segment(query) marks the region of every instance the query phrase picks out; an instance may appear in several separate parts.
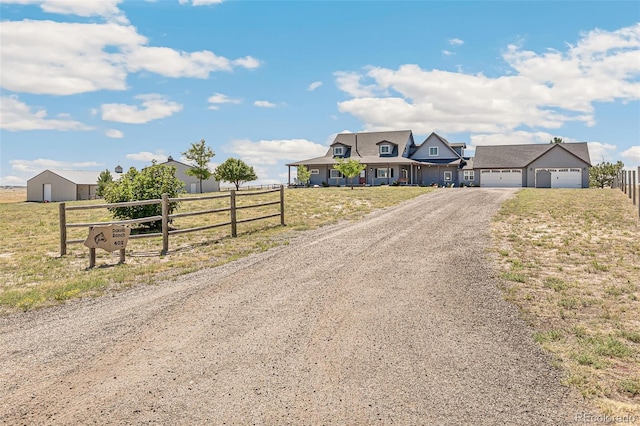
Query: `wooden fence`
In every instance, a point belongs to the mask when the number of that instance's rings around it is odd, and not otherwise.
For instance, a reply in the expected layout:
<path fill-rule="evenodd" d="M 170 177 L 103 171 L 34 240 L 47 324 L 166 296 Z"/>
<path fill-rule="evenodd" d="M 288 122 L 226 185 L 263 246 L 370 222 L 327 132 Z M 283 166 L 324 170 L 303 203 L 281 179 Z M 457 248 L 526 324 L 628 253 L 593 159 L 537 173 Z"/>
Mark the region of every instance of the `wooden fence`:
<path fill-rule="evenodd" d="M 629 199 L 632 200 L 633 204 L 638 206 L 638 215 L 640 219 L 640 186 L 638 183 L 638 179 L 640 179 L 640 167 L 638 167 L 636 175 L 636 170 L 621 170 L 615 178 L 612 187 L 619 189 L 628 195 Z"/>
<path fill-rule="evenodd" d="M 90 227 L 102 225 L 126 225 L 162 221 L 161 232 L 130 235 L 129 239 L 162 237 L 162 254 L 166 254 L 169 249 L 169 236 L 174 235 L 199 231 L 226 226 L 230 226 L 231 237 L 237 237 L 237 224 L 275 217 L 279 216 L 281 225 L 285 226 L 284 207 L 284 186 L 280 185 L 278 189 L 241 193 L 231 189 L 229 193 L 198 197 L 171 198 L 164 194 L 161 199 L 116 203 L 78 206 L 66 206 L 66 203 L 60 203 L 59 207 L 60 223 L 60 253 L 63 257 L 67 252 L 67 245 L 71 244 L 84 243 L 84 239 L 67 240 L 67 228 Z M 134 219 L 104 222 L 82 223 L 67 223 L 66 212 L 73 210 L 80 210 L 148 205 L 161 204 L 161 215 Z M 191 216 L 220 213 L 229 211 L 229 221 L 191 228 L 169 230 L 170 219 Z M 173 202 L 187 202 L 229 198 L 229 207 L 220 208 L 190 212 L 169 214 L 169 205 Z M 280 211 L 277 213 L 239 220 L 237 218 L 237 210 L 256 208 L 277 204 L 280 206 Z M 238 197 L 250 196 L 276 192 L 280 192 L 279 200 L 239 206 L 235 205 Z"/>

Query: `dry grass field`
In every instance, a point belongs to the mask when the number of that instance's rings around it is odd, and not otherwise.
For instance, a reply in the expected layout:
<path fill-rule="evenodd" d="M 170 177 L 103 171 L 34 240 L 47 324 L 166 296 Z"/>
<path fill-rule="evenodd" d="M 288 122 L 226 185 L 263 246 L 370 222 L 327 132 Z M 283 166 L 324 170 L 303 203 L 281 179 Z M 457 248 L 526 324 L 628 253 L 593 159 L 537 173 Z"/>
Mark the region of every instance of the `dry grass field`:
<path fill-rule="evenodd" d="M 640 416 L 640 222 L 637 209 L 620 190 L 607 189 L 571 190 L 524 189 L 515 198 L 505 204 L 494 222 L 496 256 L 501 265 L 506 298 L 519 306 L 524 316 L 536 331 L 534 338 L 546 349 L 555 355 L 557 364 L 566 371 L 566 382 L 578 388 L 583 396 L 591 400 L 606 414 Z"/>
<path fill-rule="evenodd" d="M 111 254 L 97 249 L 97 268 L 89 269 L 88 249 L 81 244 L 68 245 L 67 256 L 59 257 L 59 203 L 0 203 L 2 243 L 0 250 L 0 314 L 49 306 L 76 297 L 92 297 L 140 283 L 153 283 L 206 267 L 219 265 L 244 256 L 284 244 L 299 231 L 314 228 L 344 220 L 356 220 L 375 209 L 383 208 L 431 191 L 431 188 L 409 187 L 376 187 L 372 188 L 324 188 L 290 189 L 285 191 L 285 211 L 286 227 L 279 226 L 280 221 L 278 217 L 238 225 L 238 238 L 230 238 L 230 226 L 204 231 L 170 236 L 168 255 L 160 256 L 162 243 L 160 238 L 130 240 L 126 252 L 126 263 L 120 265 L 117 251 Z M 176 218 L 172 225 L 178 229 L 182 229 L 230 221 L 227 213 Z M 83 223 L 113 220 L 107 209 L 67 211 L 67 223 Z M 177 213 L 205 210 L 229 206 L 226 198 L 222 200 L 205 200 L 194 202 L 182 202 Z M 278 204 L 257 209 L 238 210 L 238 220 L 278 212 Z M 238 197 L 238 206 L 278 200 L 279 192 L 250 197 Z M 68 228 L 68 240 L 85 238 L 88 232 L 87 228 Z M 103 203 L 99 200 L 71 202 L 67 206 Z"/>
<path fill-rule="evenodd" d="M 22 202 L 26 201 L 27 197 L 26 187 L 16 187 L 12 188 L 0 188 L 0 203 L 13 203 Z"/>

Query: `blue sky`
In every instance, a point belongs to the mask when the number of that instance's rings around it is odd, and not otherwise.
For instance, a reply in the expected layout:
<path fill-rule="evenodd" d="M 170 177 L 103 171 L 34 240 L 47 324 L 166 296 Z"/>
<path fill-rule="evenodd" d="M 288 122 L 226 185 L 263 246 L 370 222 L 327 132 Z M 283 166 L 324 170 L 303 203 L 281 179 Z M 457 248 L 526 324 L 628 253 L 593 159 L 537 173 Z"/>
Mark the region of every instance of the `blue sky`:
<path fill-rule="evenodd" d="M 21 185 L 44 169 L 111 170 L 117 165 L 140 168 L 170 155 L 179 160 L 191 143 L 205 139 L 215 152 L 211 168 L 231 157 L 241 158 L 256 169 L 260 183 L 287 182 L 287 162 L 323 155 L 337 132 L 411 129 L 418 144 L 433 131 L 453 142 L 466 142 L 469 156 L 478 144 L 546 143 L 556 135 L 567 141 L 589 141 L 592 163 L 621 160 L 629 167 L 640 166 L 640 5 L 637 1 L 491 2 L 378 2 L 158 0 L 154 1 L 2 0 L 0 4 L 1 105 L 0 116 L 0 185 Z"/>

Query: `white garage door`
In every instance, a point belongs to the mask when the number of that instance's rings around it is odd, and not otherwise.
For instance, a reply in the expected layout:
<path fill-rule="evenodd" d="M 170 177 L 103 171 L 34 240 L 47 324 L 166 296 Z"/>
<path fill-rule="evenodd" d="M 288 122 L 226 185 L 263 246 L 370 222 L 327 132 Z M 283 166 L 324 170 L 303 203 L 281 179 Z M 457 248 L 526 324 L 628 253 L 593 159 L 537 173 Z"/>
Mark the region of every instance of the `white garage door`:
<path fill-rule="evenodd" d="M 518 169 L 492 169 L 490 170 L 481 170 L 480 181 L 480 186 L 485 187 L 522 187 L 522 170 Z"/>
<path fill-rule="evenodd" d="M 551 169 L 551 188 L 582 188 L 582 169 Z"/>

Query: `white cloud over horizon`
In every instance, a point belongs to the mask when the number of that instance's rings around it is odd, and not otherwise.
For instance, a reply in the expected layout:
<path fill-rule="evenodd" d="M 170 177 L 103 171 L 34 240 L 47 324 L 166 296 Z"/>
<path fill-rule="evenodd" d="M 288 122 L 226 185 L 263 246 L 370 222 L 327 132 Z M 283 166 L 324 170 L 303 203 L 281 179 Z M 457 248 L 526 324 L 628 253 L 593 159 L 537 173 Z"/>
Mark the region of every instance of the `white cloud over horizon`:
<path fill-rule="evenodd" d="M 136 105 L 120 104 L 105 104 L 101 105 L 101 109 L 102 113 L 101 118 L 106 121 L 134 124 L 141 124 L 170 116 L 183 109 L 183 105 L 167 100 L 164 96 L 157 94 L 146 94 L 136 96 L 133 98 L 141 100 L 142 108 Z"/>
<path fill-rule="evenodd" d="M 159 150 L 154 153 L 146 151 L 142 151 L 137 153 L 126 154 L 126 158 L 130 160 L 148 163 L 150 163 L 153 161 L 160 163 L 167 161 L 168 157 L 162 150 Z"/>
<path fill-rule="evenodd" d="M 326 146 L 304 139 L 268 140 L 253 141 L 244 139 L 244 140 L 232 140 L 226 150 L 234 154 L 250 165 L 274 165 L 281 161 L 295 161 L 324 155 L 327 150 Z"/>
<path fill-rule="evenodd" d="M 34 112 L 30 106 L 20 101 L 16 95 L 8 96 L 0 97 L 0 128 L 6 130 L 14 132 L 19 131 L 44 130 L 71 131 L 87 131 L 94 128 L 77 121 L 69 119 L 68 114 L 60 114 L 56 119 L 47 118 L 47 111 L 44 109 L 40 109 Z"/>
<path fill-rule="evenodd" d="M 145 71 L 172 78 L 187 77 L 205 79 L 213 72 L 231 71 L 235 68 L 255 69 L 262 63 L 257 59 L 250 56 L 232 59 L 217 55 L 209 50 L 187 52 L 160 46 L 149 46 L 147 37 L 140 34 L 134 26 L 117 22 L 93 23 L 58 22 L 47 20 L 25 20 L 21 21 L 3 21 L 0 27 L 0 36 L 3 45 L 0 51 L 0 59 L 3 65 L 2 87 L 13 92 L 34 94 L 69 95 L 106 90 L 127 90 L 126 78 L 129 74 Z M 62 4 L 95 5 L 103 2 L 79 2 L 55 0 L 50 2 L 62 8 Z"/>
<path fill-rule="evenodd" d="M 640 100 L 640 84 L 637 78 L 640 73 L 640 23 L 632 26 L 609 32 L 598 29 L 584 34 L 575 46 L 569 45 L 565 52 L 549 51 L 540 54 L 512 45 L 506 47 L 503 58 L 515 73 L 493 77 L 477 74 L 436 70 L 426 70 L 411 64 L 400 65 L 397 69 L 369 66 L 360 72 L 340 71 L 334 73 L 337 87 L 352 98 L 338 103 L 338 110 L 352 115 L 361 121 L 366 131 L 389 130 L 395 128 L 409 128 L 418 133 L 437 131 L 448 133 L 511 133 L 523 128 L 556 130 L 569 122 L 581 122 L 590 127 L 595 123 L 594 102 L 635 101 Z"/>

